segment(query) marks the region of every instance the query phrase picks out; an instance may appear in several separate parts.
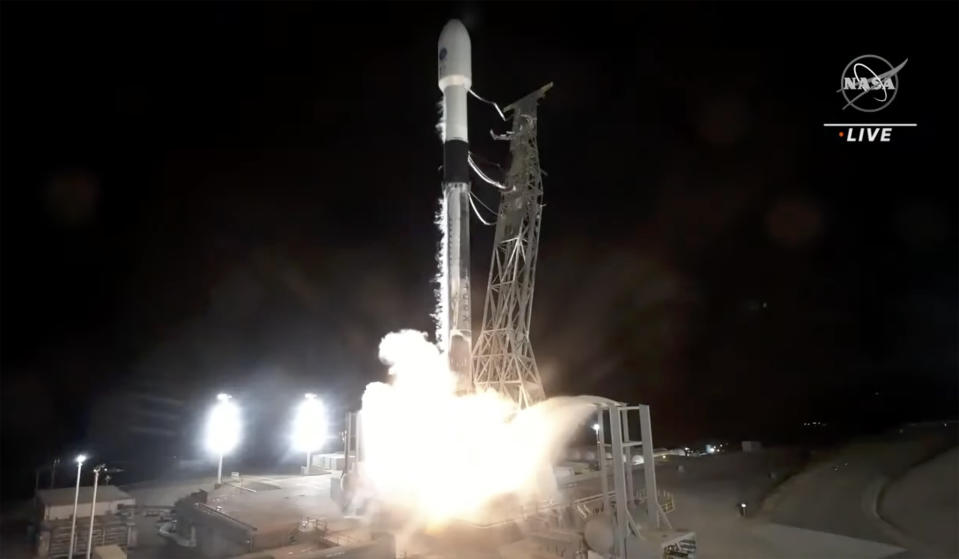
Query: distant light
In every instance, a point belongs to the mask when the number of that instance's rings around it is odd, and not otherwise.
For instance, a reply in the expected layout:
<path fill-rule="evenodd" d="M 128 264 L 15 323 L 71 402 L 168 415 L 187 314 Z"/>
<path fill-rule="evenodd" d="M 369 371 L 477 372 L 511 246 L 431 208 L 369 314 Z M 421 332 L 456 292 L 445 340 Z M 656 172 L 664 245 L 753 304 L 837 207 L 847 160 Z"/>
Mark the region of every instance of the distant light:
<path fill-rule="evenodd" d="M 76 456 L 75 460 L 78 464 L 82 464 L 87 458 L 87 456 L 83 454 L 80 454 Z"/>
<path fill-rule="evenodd" d="M 325 408 L 315 394 L 307 393 L 304 400 L 298 406 L 294 421 L 292 438 L 294 449 L 301 452 L 308 452 L 321 449 L 327 438 L 327 421 Z"/>
<path fill-rule="evenodd" d="M 593 428 L 594 432 L 598 433 L 600 429 L 600 427 L 599 423 L 594 423 L 592 426 L 592 430 Z"/>
<path fill-rule="evenodd" d="M 714 454 L 716 451 L 716 447 L 710 444 L 706 444 L 706 452 L 709 454 Z"/>
<path fill-rule="evenodd" d="M 221 455 L 226 454 L 233 450 L 239 443 L 241 422 L 239 409 L 230 395 L 222 393 L 217 395 L 218 403 L 214 406 L 209 415 L 206 430 L 206 446 L 209 451 Z"/>

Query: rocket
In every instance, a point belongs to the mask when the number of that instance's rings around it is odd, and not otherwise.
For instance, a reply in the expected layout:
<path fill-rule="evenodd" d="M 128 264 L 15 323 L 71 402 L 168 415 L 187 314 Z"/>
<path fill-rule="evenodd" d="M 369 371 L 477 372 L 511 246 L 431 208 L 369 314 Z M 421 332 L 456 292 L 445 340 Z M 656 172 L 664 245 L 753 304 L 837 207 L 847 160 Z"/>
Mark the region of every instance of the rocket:
<path fill-rule="evenodd" d="M 471 364 L 471 325 L 469 248 L 470 190 L 468 156 L 467 94 L 472 85 L 470 37 L 464 25 L 458 20 L 453 19 L 444 26 L 438 42 L 438 85 L 443 94 L 441 131 L 443 143 L 443 165 L 441 225 L 443 229 L 443 244 L 441 248 L 440 325 L 439 340 L 448 357 L 450 370 L 456 375 L 458 392 L 472 391 Z"/>

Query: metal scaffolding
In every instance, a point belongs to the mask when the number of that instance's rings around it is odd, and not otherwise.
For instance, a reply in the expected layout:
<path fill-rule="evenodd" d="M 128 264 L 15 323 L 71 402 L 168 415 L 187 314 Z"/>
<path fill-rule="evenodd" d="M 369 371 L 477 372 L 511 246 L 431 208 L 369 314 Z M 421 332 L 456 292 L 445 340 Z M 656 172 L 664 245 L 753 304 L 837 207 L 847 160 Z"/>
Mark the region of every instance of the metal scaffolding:
<path fill-rule="evenodd" d="M 545 395 L 530 339 L 530 323 L 542 212 L 543 187 L 537 142 L 537 102 L 552 87 L 550 83 L 505 108 L 504 112 L 512 112 L 512 131 L 502 138 L 510 140 L 511 164 L 506 177 L 507 190 L 502 193 L 497 217 L 493 252 L 483 316 L 483 325 L 473 352 L 472 380 L 475 391 L 492 389 L 509 398 L 521 409 L 543 400 Z"/>
<path fill-rule="evenodd" d="M 585 511 L 580 515 L 586 519 L 583 530 L 586 543 L 589 548 L 605 557 L 618 559 L 641 558 L 695 558 L 696 537 L 694 532 L 673 529 L 661 500 L 665 496 L 671 505 L 672 496 L 657 489 L 655 455 L 653 442 L 650 409 L 648 405 L 629 405 L 614 403 L 599 406 L 596 416 L 597 455 L 602 495 L 589 497 L 589 501 L 603 500 L 598 512 Z M 637 453 L 641 456 L 643 489 L 636 488 L 635 474 Z M 631 433 L 631 425 L 639 427 L 640 439 L 634 439 L 635 430 Z M 645 507 L 645 515 L 640 513 Z"/>

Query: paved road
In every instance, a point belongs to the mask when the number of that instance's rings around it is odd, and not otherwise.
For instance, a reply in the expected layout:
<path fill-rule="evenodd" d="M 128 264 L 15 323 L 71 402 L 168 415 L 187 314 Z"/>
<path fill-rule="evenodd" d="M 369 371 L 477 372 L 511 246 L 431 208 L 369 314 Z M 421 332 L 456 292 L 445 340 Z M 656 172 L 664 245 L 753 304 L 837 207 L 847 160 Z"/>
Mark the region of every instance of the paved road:
<path fill-rule="evenodd" d="M 933 553 L 941 552 L 944 556 L 959 557 L 959 504 L 956 499 L 959 494 L 959 448 L 953 448 L 914 468 L 901 478 L 891 483 L 883 492 L 880 505 L 880 514 L 888 521 L 909 536 L 915 538 L 933 548 Z"/>
<path fill-rule="evenodd" d="M 674 526 L 696 532 L 700 558 L 705 559 L 726 559 L 732 557 L 747 559 L 838 558 L 855 559 L 929 559 L 949 556 L 936 553 L 884 521 L 875 511 L 882 491 L 888 482 L 902 476 L 912 466 L 933 455 L 955 440 L 956 432 L 953 425 L 944 427 L 940 423 L 937 430 L 928 426 L 909 428 L 870 440 L 856 442 L 815 461 L 777 488 L 764 502 L 758 515 L 743 519 L 736 510 L 736 504 L 754 493 L 751 489 L 766 472 L 741 462 L 734 454 L 728 457 L 729 464 L 717 469 L 716 475 L 687 476 L 661 475 L 663 487 L 674 493 L 677 509 L 670 516 Z M 913 499 L 924 499 L 914 491 L 909 491 Z M 690 475 L 698 463 L 686 466 Z M 947 520 L 936 525 L 945 530 Z M 955 506 L 955 493 L 951 493 L 952 506 Z M 711 464 L 703 461 L 704 470 Z M 941 475 L 943 467 L 934 469 Z"/>
<path fill-rule="evenodd" d="M 883 520 L 876 512 L 881 491 L 888 482 L 901 476 L 914 465 L 939 452 L 955 439 L 954 425 L 947 425 L 936 431 L 926 427 L 903 430 L 882 438 L 850 444 L 831 456 L 811 466 L 782 485 L 766 502 L 762 516 L 771 523 L 905 548 L 912 551 L 901 556 L 930 556 L 928 548 L 902 534 Z"/>

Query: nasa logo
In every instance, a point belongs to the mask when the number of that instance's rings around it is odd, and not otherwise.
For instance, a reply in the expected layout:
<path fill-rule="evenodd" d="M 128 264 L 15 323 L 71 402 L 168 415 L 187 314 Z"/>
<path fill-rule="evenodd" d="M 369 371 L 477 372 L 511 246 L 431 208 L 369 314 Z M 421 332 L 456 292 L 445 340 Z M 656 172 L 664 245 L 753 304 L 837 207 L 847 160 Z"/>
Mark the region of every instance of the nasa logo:
<path fill-rule="evenodd" d="M 843 110 L 852 107 L 861 112 L 872 113 L 879 111 L 889 106 L 898 93 L 900 83 L 899 73 L 907 63 L 908 58 L 895 67 L 886 59 L 877 55 L 866 54 L 855 58 L 846 65 L 840 78 L 840 87 L 836 92 L 841 94 L 845 102 Z M 838 137 L 848 143 L 888 143 L 892 141 L 893 130 L 900 127 L 915 128 L 917 123 L 898 123 L 882 122 L 878 123 L 837 122 L 823 124 L 827 128 L 839 128 Z"/>
<path fill-rule="evenodd" d="M 447 54 L 447 51 L 445 47 L 440 49 L 439 54 L 439 60 L 444 60 Z"/>
<path fill-rule="evenodd" d="M 908 59 L 895 67 L 886 59 L 876 55 L 867 54 L 857 57 L 847 64 L 841 76 L 841 88 L 836 92 L 841 93 L 846 102 L 842 110 L 851 107 L 863 112 L 876 112 L 883 109 L 889 105 L 895 97 L 899 88 L 899 80 L 898 73 L 907 63 Z"/>

